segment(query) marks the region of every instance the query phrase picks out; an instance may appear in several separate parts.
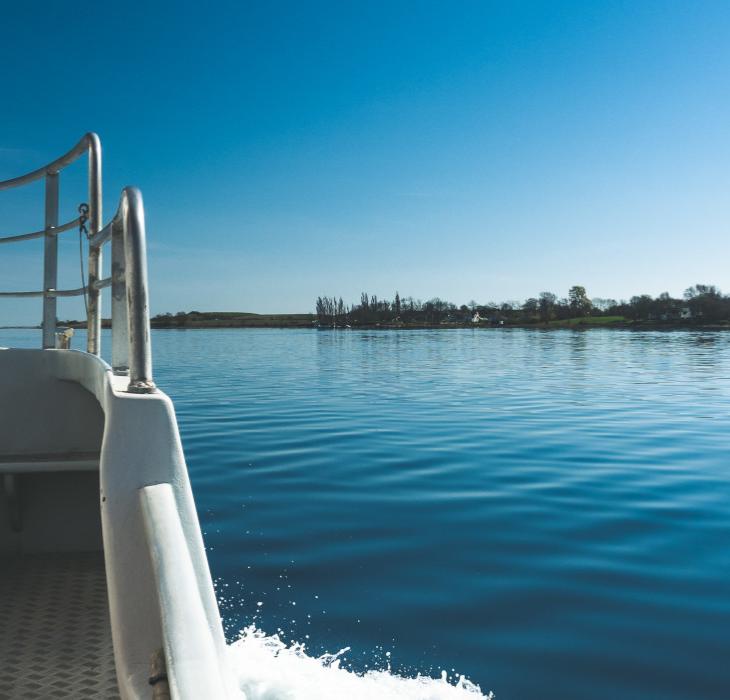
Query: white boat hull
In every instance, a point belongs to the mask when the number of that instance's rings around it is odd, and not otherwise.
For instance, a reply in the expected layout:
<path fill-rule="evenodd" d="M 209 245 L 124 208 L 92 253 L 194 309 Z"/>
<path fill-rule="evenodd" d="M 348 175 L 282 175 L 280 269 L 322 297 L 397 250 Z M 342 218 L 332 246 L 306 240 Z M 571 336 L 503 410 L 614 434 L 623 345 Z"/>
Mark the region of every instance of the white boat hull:
<path fill-rule="evenodd" d="M 150 661 L 156 651 L 163 648 L 171 696 L 177 698 L 226 698 L 236 693 L 228 667 L 226 646 L 172 404 L 164 393 L 136 394 L 127 392 L 127 377 L 115 377 L 108 365 L 94 355 L 66 350 L 0 350 L 0 465 L 4 486 L 0 504 L 0 555 L 7 564 L 2 571 L 33 561 L 39 566 L 103 554 L 111 633 L 119 696 L 126 698 L 150 698 Z M 101 662 L 97 670 L 58 668 L 58 672 L 86 675 L 101 672 Z M 5 689 L 0 675 L 0 697 Z"/>

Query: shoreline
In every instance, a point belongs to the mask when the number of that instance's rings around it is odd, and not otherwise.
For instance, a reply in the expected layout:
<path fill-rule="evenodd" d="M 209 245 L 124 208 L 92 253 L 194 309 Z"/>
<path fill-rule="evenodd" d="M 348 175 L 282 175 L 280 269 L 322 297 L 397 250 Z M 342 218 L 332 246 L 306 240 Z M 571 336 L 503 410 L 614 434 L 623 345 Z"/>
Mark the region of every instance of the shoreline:
<path fill-rule="evenodd" d="M 289 328 L 325 330 L 443 330 L 466 329 L 494 330 L 511 328 L 545 330 L 565 329 L 576 330 L 599 328 L 626 330 L 730 330 L 730 321 L 718 323 L 700 323 L 696 321 L 635 321 L 625 320 L 608 322 L 597 316 L 594 322 L 580 318 L 531 323 L 517 322 L 492 323 L 484 322 L 476 324 L 471 322 L 403 323 L 350 324 L 331 326 L 318 324 L 315 319 L 305 323 L 298 319 L 293 322 L 282 320 L 237 319 L 233 322 L 222 320 L 195 320 L 179 326 L 151 323 L 151 329 L 166 329 L 173 330 L 188 329 L 245 328 Z"/>
<path fill-rule="evenodd" d="M 470 329 L 475 330 L 524 329 L 541 330 L 575 330 L 600 329 L 627 330 L 688 330 L 711 331 L 730 330 L 730 322 L 712 324 L 641 321 L 633 322 L 629 321 L 602 323 L 599 316 L 596 322 L 574 321 L 569 320 L 544 323 L 511 323 L 497 324 L 483 323 L 477 324 L 467 323 L 409 324 L 368 324 L 344 326 L 321 326 L 314 323 L 265 321 L 201 321 L 175 325 L 151 323 L 151 330 L 203 330 L 272 328 L 283 329 L 304 329 L 325 331 L 356 330 L 385 330 L 389 331 Z M 59 323 L 59 327 L 63 327 L 84 330 L 87 324 L 77 321 Z M 2 328 L 6 330 L 16 329 L 37 330 L 41 327 L 24 326 Z M 102 328 L 110 328 L 110 324 L 106 318 L 102 324 Z"/>

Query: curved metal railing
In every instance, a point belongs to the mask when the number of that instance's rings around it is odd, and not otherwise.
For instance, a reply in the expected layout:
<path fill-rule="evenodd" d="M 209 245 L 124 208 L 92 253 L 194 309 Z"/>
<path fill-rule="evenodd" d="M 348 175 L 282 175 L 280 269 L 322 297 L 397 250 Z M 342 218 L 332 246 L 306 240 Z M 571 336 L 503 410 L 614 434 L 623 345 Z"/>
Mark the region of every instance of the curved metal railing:
<path fill-rule="evenodd" d="M 106 242 L 111 241 L 112 249 L 111 277 L 103 279 L 89 277 L 89 287 L 98 291 L 111 285 L 112 301 L 112 366 L 115 373 L 120 374 L 130 373 L 129 392 L 148 393 L 156 389 L 153 381 L 150 342 L 145 224 L 143 200 L 140 190 L 133 187 L 125 187 L 122 192 L 116 214 L 106 226 L 89 238 L 90 256 L 101 249 Z"/>
<path fill-rule="evenodd" d="M 109 286 L 112 290 L 112 367 L 115 374 L 129 374 L 128 392 L 149 393 L 155 391 L 152 372 L 150 343 L 144 210 L 141 193 L 135 188 L 127 187 L 122 192 L 118 209 L 112 220 L 102 228 L 101 147 L 99 137 L 90 131 L 65 154 L 45 166 L 18 177 L 0 182 L 0 190 L 10 189 L 45 178 L 45 228 L 39 231 L 0 238 L 0 245 L 44 237 L 44 258 L 43 289 L 39 291 L 0 292 L 0 297 L 43 297 L 43 349 L 56 347 L 57 298 L 87 294 L 87 351 L 97 356 L 100 352 L 101 320 L 100 291 Z M 89 226 L 88 285 L 75 289 L 57 290 L 57 238 L 60 233 L 85 224 L 87 217 Z M 58 225 L 60 171 L 83 156 L 88 155 L 88 217 L 82 215 L 64 224 Z M 112 249 L 112 275 L 101 280 L 102 246 L 110 240 Z"/>
<path fill-rule="evenodd" d="M 46 235 L 57 235 L 62 232 L 78 227 L 85 220 L 80 216 L 64 224 L 57 226 L 50 230 L 45 228 L 39 231 L 19 235 L 7 236 L 0 238 L 0 244 L 24 241 L 42 237 Z"/>

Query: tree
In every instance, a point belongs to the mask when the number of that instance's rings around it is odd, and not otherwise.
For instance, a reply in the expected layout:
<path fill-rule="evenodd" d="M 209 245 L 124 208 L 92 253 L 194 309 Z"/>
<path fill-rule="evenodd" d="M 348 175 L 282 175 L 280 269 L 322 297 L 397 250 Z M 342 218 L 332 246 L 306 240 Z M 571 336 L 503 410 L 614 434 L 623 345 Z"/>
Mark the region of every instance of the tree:
<path fill-rule="evenodd" d="M 689 288 L 685 291 L 684 295 L 693 317 L 700 317 L 706 321 L 717 321 L 727 319 L 730 314 L 730 299 L 723 297 L 718 288 L 713 285 L 698 284 Z"/>
<path fill-rule="evenodd" d="M 400 317 L 401 313 L 401 302 L 400 297 L 398 291 L 396 291 L 394 303 L 394 312 L 395 310 L 396 317 Z"/>
<path fill-rule="evenodd" d="M 590 300 L 587 295 L 586 290 L 583 286 L 575 285 L 569 291 L 568 295 L 569 305 L 572 313 L 576 316 L 583 316 L 590 313 L 592 305 Z"/>
<path fill-rule="evenodd" d="M 556 295 L 550 292 L 540 292 L 538 302 L 540 318 L 543 322 L 547 322 L 554 317 L 555 310 L 555 306 L 557 299 Z"/>
<path fill-rule="evenodd" d="M 340 297 L 337 303 L 336 320 L 343 323 L 346 321 L 346 308 L 343 302 L 342 296 Z"/>
<path fill-rule="evenodd" d="M 556 301 L 555 307 L 555 317 L 559 320 L 565 320 L 570 318 L 573 316 L 573 312 L 571 308 L 570 303 L 568 298 L 561 298 Z"/>
<path fill-rule="evenodd" d="M 682 305 L 680 300 L 672 298 L 668 292 L 663 292 L 654 300 L 654 312 L 659 319 L 664 320 L 668 320 L 679 316 Z"/>
<path fill-rule="evenodd" d="M 685 290 L 684 295 L 685 299 L 689 301 L 694 298 L 701 296 L 717 297 L 721 296 L 719 289 L 714 285 L 697 284 Z"/>
<path fill-rule="evenodd" d="M 641 295 L 639 296 L 635 296 L 630 299 L 629 313 L 628 314 L 633 320 L 647 319 L 651 316 L 653 308 L 654 301 L 650 295 Z"/>
<path fill-rule="evenodd" d="M 537 315 L 539 308 L 539 303 L 538 299 L 534 298 L 528 298 L 521 307 L 526 316 L 533 316 Z"/>
<path fill-rule="evenodd" d="M 334 324 L 334 306 L 331 299 L 327 297 L 318 297 L 316 303 L 316 311 L 319 323 L 329 325 Z"/>
<path fill-rule="evenodd" d="M 617 304 L 615 299 L 608 298 L 594 297 L 591 301 L 593 309 L 605 313 L 611 308 L 616 306 Z"/>

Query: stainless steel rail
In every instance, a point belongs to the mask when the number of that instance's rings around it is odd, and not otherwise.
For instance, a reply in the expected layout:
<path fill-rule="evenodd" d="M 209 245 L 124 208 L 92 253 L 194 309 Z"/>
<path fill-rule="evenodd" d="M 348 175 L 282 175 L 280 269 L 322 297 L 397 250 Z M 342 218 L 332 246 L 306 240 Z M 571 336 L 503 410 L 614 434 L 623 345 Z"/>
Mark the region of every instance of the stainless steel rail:
<path fill-rule="evenodd" d="M 98 356 L 100 352 L 101 322 L 100 291 L 109 286 L 112 291 L 112 367 L 115 374 L 129 374 L 128 392 L 149 393 L 156 390 L 153 382 L 150 343 L 144 210 L 141 193 L 135 188 L 127 187 L 122 192 L 118 209 L 112 220 L 102 229 L 101 145 L 97 134 L 87 133 L 70 151 L 45 166 L 18 177 L 0 182 L 0 190 L 10 189 L 45 178 L 45 228 L 39 231 L 0 238 L 0 244 L 17 242 L 44 237 L 43 291 L 0 292 L 0 297 L 43 297 L 43 348 L 54 348 L 57 319 L 56 298 L 87 294 L 87 351 Z M 77 289 L 57 290 L 57 234 L 83 224 L 85 220 L 82 216 L 62 225 L 58 224 L 60 171 L 84 155 L 88 156 L 89 253 L 88 258 L 88 285 Z M 109 241 L 112 248 L 112 277 L 101 279 L 103 244 Z"/>
<path fill-rule="evenodd" d="M 43 291 L 29 291 L 7 292 L 0 292 L 0 297 L 52 297 L 56 298 L 61 297 L 66 297 L 79 296 L 85 293 L 87 288 L 82 286 L 81 288 L 66 290 L 58 290 L 50 289 Z"/>
<path fill-rule="evenodd" d="M 59 295 L 57 288 L 57 234 L 72 227 L 71 223 L 58 226 L 59 195 L 59 177 L 60 171 L 87 153 L 88 159 L 89 228 L 91 235 L 99 230 L 102 215 L 101 184 L 101 148 L 98 136 L 93 133 L 87 133 L 66 153 L 45 166 L 18 177 L 0 182 L 0 191 L 27 184 L 45 178 L 45 228 L 41 232 L 5 237 L 0 243 L 16 242 L 44 236 L 44 246 L 43 313 L 43 348 L 55 347 L 56 314 L 57 310 L 56 299 Z M 88 351 L 98 354 L 98 328 L 101 320 L 89 315 L 89 340 L 87 346 Z M 90 309 L 98 312 L 98 290 L 90 295 Z M 100 269 L 101 258 L 92 260 L 90 255 L 89 265 Z M 92 332 L 92 319 L 96 330 Z"/>
<path fill-rule="evenodd" d="M 90 257 L 111 239 L 112 251 L 112 278 L 100 279 L 89 277 L 89 287 L 98 290 L 111 285 L 112 301 L 112 366 L 116 374 L 129 372 L 130 379 L 128 391 L 138 393 L 148 393 L 155 390 L 152 374 L 148 297 L 145 220 L 142 194 L 136 187 L 126 187 L 122 192 L 118 209 L 112 220 L 103 230 L 89 237 Z"/>
<path fill-rule="evenodd" d="M 49 230 L 44 228 L 42 230 L 30 233 L 10 236 L 0 238 L 0 244 L 16 242 L 38 238 L 48 235 L 57 235 L 62 232 L 78 227 L 82 222 L 82 217 L 78 217 L 64 224 Z"/>

